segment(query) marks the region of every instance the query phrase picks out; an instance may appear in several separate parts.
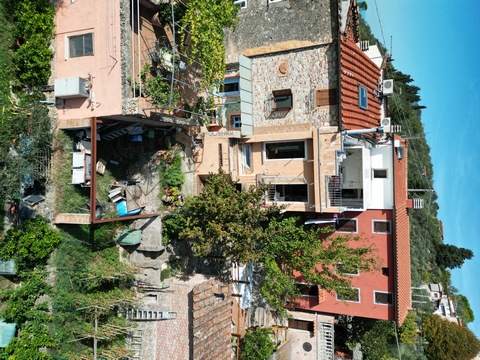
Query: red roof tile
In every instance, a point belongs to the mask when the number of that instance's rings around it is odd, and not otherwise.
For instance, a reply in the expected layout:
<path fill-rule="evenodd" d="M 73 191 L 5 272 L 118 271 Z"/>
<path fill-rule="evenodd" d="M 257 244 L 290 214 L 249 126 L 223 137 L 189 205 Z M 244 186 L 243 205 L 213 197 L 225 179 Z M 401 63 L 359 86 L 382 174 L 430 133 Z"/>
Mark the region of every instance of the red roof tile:
<path fill-rule="evenodd" d="M 411 307 L 411 276 L 410 253 L 410 229 L 406 203 L 408 196 L 408 187 L 407 150 L 408 143 L 399 136 L 395 134 L 394 139 L 399 140 L 404 148 L 404 156 L 400 161 L 394 153 L 394 194 L 395 198 L 394 209 L 395 235 L 395 245 L 394 249 L 396 270 L 395 273 L 396 307 L 396 322 L 398 326 L 402 325 Z"/>
<path fill-rule="evenodd" d="M 381 77 L 381 71 L 355 43 L 351 40 L 347 39 L 342 41 L 340 47 L 341 96 L 341 109 L 342 125 L 346 130 L 357 129 L 366 129 L 380 126 L 381 108 L 380 102 L 374 95 L 374 89 L 378 88 L 378 84 Z M 368 109 L 361 109 L 358 105 L 358 86 L 361 85 L 367 89 L 368 93 Z"/>

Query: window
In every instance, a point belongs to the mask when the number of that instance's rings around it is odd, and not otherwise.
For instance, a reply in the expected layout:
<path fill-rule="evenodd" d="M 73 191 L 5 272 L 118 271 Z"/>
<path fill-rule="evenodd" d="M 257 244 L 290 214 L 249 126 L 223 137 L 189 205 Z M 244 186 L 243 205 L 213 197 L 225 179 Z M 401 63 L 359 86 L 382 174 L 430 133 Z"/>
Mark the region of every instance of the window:
<path fill-rule="evenodd" d="M 336 262 L 335 269 L 336 273 L 340 274 L 349 275 L 359 275 L 359 273 L 358 266 L 354 265 L 347 265 L 340 262 L 338 262 L 337 264 Z"/>
<path fill-rule="evenodd" d="M 241 128 L 241 115 L 237 115 L 239 114 L 235 115 L 230 115 L 230 123 L 232 128 Z"/>
<path fill-rule="evenodd" d="M 293 106 L 293 96 L 291 90 L 292 89 L 287 89 L 283 90 L 276 90 L 272 92 L 273 96 L 272 105 L 272 110 L 275 111 L 284 110 L 288 110 L 292 108 Z"/>
<path fill-rule="evenodd" d="M 393 305 L 393 297 L 392 293 L 386 292 L 380 292 L 374 291 L 374 300 L 375 304 Z"/>
<path fill-rule="evenodd" d="M 373 233 L 384 233 L 388 234 L 391 233 L 391 222 L 389 221 L 382 221 L 374 220 L 373 223 Z"/>
<path fill-rule="evenodd" d="M 68 57 L 70 58 L 91 55 L 93 55 L 93 35 L 94 34 L 90 33 L 80 35 L 68 37 Z"/>
<path fill-rule="evenodd" d="M 362 109 L 368 109 L 368 92 L 366 88 L 360 85 L 358 87 L 359 103 L 359 107 Z"/>
<path fill-rule="evenodd" d="M 290 329 L 294 329 L 307 331 L 314 332 L 314 325 L 313 321 L 302 320 L 294 319 L 288 319 L 288 328 Z"/>
<path fill-rule="evenodd" d="M 235 0 L 234 3 L 234 5 L 240 7 L 238 8 L 243 9 L 247 8 L 247 0 Z"/>
<path fill-rule="evenodd" d="M 337 231 L 342 232 L 357 232 L 357 221 L 354 219 L 341 219 L 337 220 L 336 225 L 335 227 Z"/>
<path fill-rule="evenodd" d="M 276 143 L 278 142 L 266 143 L 264 144 L 264 148 L 265 160 L 271 160 L 294 159 L 306 159 L 306 141 L 294 141 L 292 142 L 286 142 Z"/>
<path fill-rule="evenodd" d="M 382 275 L 385 276 L 389 276 L 389 268 L 387 267 L 382 267 Z"/>
<path fill-rule="evenodd" d="M 358 288 L 347 288 L 337 291 L 336 298 L 338 300 L 350 302 L 360 302 L 360 289 Z"/>
<path fill-rule="evenodd" d="M 239 159 L 242 173 L 250 172 L 251 170 L 251 145 L 243 144 L 239 146 Z"/>
<path fill-rule="evenodd" d="M 240 93 L 240 81 L 239 77 L 229 77 L 231 78 L 226 78 L 220 88 L 221 95 L 224 96 L 232 96 L 239 95 Z"/>
<path fill-rule="evenodd" d="M 337 96 L 337 89 L 324 89 L 320 90 L 316 90 L 315 93 L 315 106 L 317 107 L 329 105 L 335 105 L 338 103 Z"/>
<path fill-rule="evenodd" d="M 295 202 L 308 203 L 308 185 L 304 183 L 300 183 L 294 184 L 291 183 L 287 184 L 280 184 L 276 183 L 274 184 L 270 184 L 267 192 L 268 194 L 268 202 Z M 304 181 L 304 178 L 290 178 L 293 180 Z"/>
<path fill-rule="evenodd" d="M 386 179 L 387 177 L 387 169 L 373 169 L 373 177 L 375 178 Z"/>
<path fill-rule="evenodd" d="M 270 3 L 274 3 L 284 1 L 282 0 L 268 0 L 269 5 Z"/>
<path fill-rule="evenodd" d="M 296 285 L 298 289 L 302 296 L 309 296 L 318 298 L 319 293 L 317 285 L 311 284 L 297 283 Z"/>

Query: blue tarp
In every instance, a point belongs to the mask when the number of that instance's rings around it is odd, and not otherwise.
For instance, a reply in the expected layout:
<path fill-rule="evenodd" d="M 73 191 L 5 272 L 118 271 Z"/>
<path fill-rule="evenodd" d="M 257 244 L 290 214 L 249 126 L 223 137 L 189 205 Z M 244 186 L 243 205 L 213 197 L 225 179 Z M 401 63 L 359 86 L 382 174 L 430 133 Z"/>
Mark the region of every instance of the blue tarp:
<path fill-rule="evenodd" d="M 7 346 L 11 341 L 14 338 L 16 330 L 16 324 L 14 323 L 6 323 L 2 320 L 0 320 L 0 348 L 3 348 Z"/>
<path fill-rule="evenodd" d="M 17 273 L 14 260 L 4 260 L 0 259 L 0 275 L 14 275 Z"/>
<path fill-rule="evenodd" d="M 139 214 L 142 210 L 142 208 L 138 208 L 130 211 L 127 210 L 127 204 L 126 200 L 119 201 L 121 202 L 116 203 L 116 206 L 118 214 L 119 217 L 135 215 Z"/>

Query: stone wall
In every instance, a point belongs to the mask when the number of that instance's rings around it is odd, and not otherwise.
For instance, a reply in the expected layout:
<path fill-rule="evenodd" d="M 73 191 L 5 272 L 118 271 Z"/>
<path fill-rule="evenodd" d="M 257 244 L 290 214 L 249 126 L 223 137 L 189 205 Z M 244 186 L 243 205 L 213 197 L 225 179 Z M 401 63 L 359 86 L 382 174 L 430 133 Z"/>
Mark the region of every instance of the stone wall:
<path fill-rule="evenodd" d="M 193 301 L 193 358 L 197 360 L 203 359 L 230 360 L 232 355 L 231 330 L 231 303 L 232 299 L 228 286 L 215 280 L 210 280 L 194 287 L 192 291 Z"/>
<path fill-rule="evenodd" d="M 307 49 L 267 55 L 252 58 L 253 115 L 255 129 L 266 127 L 300 124 L 308 124 L 312 127 L 329 126 L 338 124 L 338 105 L 326 106 L 315 108 L 314 99 L 314 89 L 338 88 L 337 67 L 337 48 L 335 44 L 329 44 Z M 290 89 L 293 97 L 293 106 L 291 110 L 284 112 L 273 112 L 271 108 L 272 90 Z"/>
<path fill-rule="evenodd" d="M 310 45 L 330 43 L 337 35 L 337 0 L 285 0 L 269 4 L 266 0 L 248 0 L 247 8 L 238 10 L 239 21 L 234 31 L 226 31 L 227 63 L 238 62 L 238 56 L 243 53 L 248 56 L 255 54 L 277 51 L 282 48 L 298 48 Z"/>

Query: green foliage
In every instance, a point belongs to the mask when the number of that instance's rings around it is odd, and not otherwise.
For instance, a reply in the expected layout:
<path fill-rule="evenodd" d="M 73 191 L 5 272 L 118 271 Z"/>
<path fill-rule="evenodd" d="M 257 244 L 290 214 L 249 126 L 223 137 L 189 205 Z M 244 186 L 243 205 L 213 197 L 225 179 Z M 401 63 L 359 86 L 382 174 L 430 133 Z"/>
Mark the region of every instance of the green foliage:
<path fill-rule="evenodd" d="M 241 360 L 267 360 L 272 354 L 275 349 L 275 344 L 270 336 L 272 332 L 270 328 L 260 328 L 246 333 L 243 340 L 243 344 L 241 350 Z"/>
<path fill-rule="evenodd" d="M 418 338 L 418 334 L 417 332 L 418 328 L 415 322 L 417 314 L 413 312 L 409 312 L 401 327 L 399 329 L 399 335 L 400 341 L 404 344 L 409 345 L 413 345 L 417 342 Z"/>
<path fill-rule="evenodd" d="M 359 342 L 361 345 L 361 349 L 364 360 L 384 360 L 391 359 L 392 355 L 389 349 L 390 348 L 389 344 L 393 343 L 395 338 L 395 326 L 393 322 L 379 320 L 358 318 L 354 318 L 352 322 L 351 337 L 353 343 Z"/>
<path fill-rule="evenodd" d="M 264 209 L 264 188 L 251 188 L 245 191 L 239 191 L 229 175 L 220 170 L 219 174 L 210 174 L 200 195 L 187 198 L 183 207 L 175 214 L 174 219 L 166 222 L 166 232 L 173 237 L 184 240 L 189 242 L 195 255 L 203 257 L 210 255 L 219 256 L 243 263 L 250 261 L 259 261 L 258 245 L 263 233 L 262 222 L 268 220 L 269 213 L 278 212 L 278 208 L 272 207 L 268 209 Z M 174 235 L 174 229 L 167 227 L 173 224 L 178 233 Z"/>
<path fill-rule="evenodd" d="M 50 75 L 50 62 L 53 56 L 53 52 L 49 47 L 54 34 L 55 22 L 54 24 L 55 9 L 49 0 L 25 0 L 20 2 L 4 1 L 4 4 L 9 3 L 6 8 L 15 25 L 13 35 L 16 39 L 18 48 L 13 54 L 16 75 L 23 85 L 30 87 L 37 87 L 46 84 Z"/>
<path fill-rule="evenodd" d="M 264 233 L 264 242 L 261 251 L 266 278 L 262 288 L 262 293 L 278 310 L 283 301 L 292 301 L 300 294 L 294 285 L 298 273 L 302 274 L 302 282 L 316 285 L 325 290 L 341 292 L 351 288 L 351 276 L 334 272 L 336 262 L 341 262 L 345 268 L 355 268 L 362 272 L 372 271 L 376 266 L 377 261 L 374 255 L 374 249 L 359 237 L 353 238 L 349 236 L 326 236 L 331 228 L 305 227 L 299 218 L 291 217 L 280 220 L 271 219 Z M 358 242 L 358 245 L 351 245 Z"/>
<path fill-rule="evenodd" d="M 216 82 L 222 82 L 226 71 L 224 39 L 224 28 L 233 28 L 237 22 L 237 8 L 232 1 L 218 0 L 192 0 L 188 2 L 188 7 L 182 20 L 181 24 L 185 30 L 181 35 L 181 43 L 188 47 L 188 52 L 191 58 L 196 58 L 201 67 L 202 86 L 206 89 L 211 87 Z M 188 37 L 190 40 L 189 48 L 185 41 Z"/>
<path fill-rule="evenodd" d="M 44 282 L 44 279 L 46 275 L 46 271 L 36 271 L 32 272 L 26 272 L 22 273 L 23 282 L 21 286 L 17 288 L 7 290 L 1 294 L 2 301 L 6 301 L 8 307 L 2 313 L 2 318 L 8 322 L 14 322 L 19 326 L 26 322 L 32 314 L 42 308 L 42 304 L 35 304 L 39 296 L 51 294 L 51 287 Z"/>
<path fill-rule="evenodd" d="M 150 69 L 149 65 L 146 65 L 141 74 L 142 79 L 143 83 L 143 88 L 142 90 L 145 96 L 149 97 L 152 104 L 157 107 L 165 107 L 169 105 L 173 106 L 177 106 L 179 102 L 180 96 L 178 89 L 172 88 L 170 82 L 164 79 L 160 76 L 154 76 L 150 73 Z"/>
<path fill-rule="evenodd" d="M 38 350 L 41 348 L 52 348 L 57 345 L 54 339 L 49 332 L 48 327 L 51 321 L 47 302 L 39 300 L 44 296 L 51 295 L 52 291 L 51 287 L 44 282 L 46 271 L 35 270 L 21 273 L 21 277 L 22 281 L 21 286 L 2 292 L 0 296 L 0 300 L 5 304 L 5 308 L 0 315 L 6 322 L 13 322 L 17 324 L 18 330 L 18 336 L 12 340 L 6 348 L 0 350 L 0 358 L 5 359 L 51 359 L 48 355 Z"/>
<path fill-rule="evenodd" d="M 182 170 L 182 158 L 179 151 L 175 151 L 173 161 L 170 165 L 165 168 L 163 178 L 167 187 L 178 187 L 182 185 L 185 181 L 185 175 Z"/>
<path fill-rule="evenodd" d="M 52 330 L 59 347 L 53 352 L 55 356 L 65 357 L 69 353 L 68 358 L 78 358 L 82 355 L 91 356 L 92 350 L 92 340 L 77 341 L 87 334 L 93 335 L 94 331 L 93 326 L 95 315 L 95 307 L 97 307 L 97 315 L 100 324 L 108 324 L 126 328 L 125 318 L 119 318 L 117 313 L 124 313 L 122 307 L 133 300 L 134 293 L 128 289 L 132 281 L 132 268 L 120 261 L 118 250 L 114 246 L 104 249 L 93 251 L 89 238 L 90 234 L 85 232 L 80 226 L 70 226 L 61 230 L 64 238 L 53 260 L 57 270 L 55 293 L 52 304 L 54 316 Z M 100 326 L 100 334 L 99 348 L 112 351 L 125 341 L 122 334 L 108 334 L 103 333 Z M 100 235 L 111 238 L 110 229 L 106 228 L 99 230 Z"/>
<path fill-rule="evenodd" d="M 170 3 L 160 3 L 158 6 L 158 14 L 162 25 L 164 26 L 172 22 L 172 8 Z M 175 22 L 181 22 L 186 10 L 185 6 L 181 3 L 176 2 L 173 6 L 173 10 L 175 19 Z"/>
<path fill-rule="evenodd" d="M 474 321 L 475 320 L 474 313 L 470 306 L 469 300 L 466 296 L 459 294 L 455 294 L 454 298 L 456 305 L 456 310 L 457 316 L 461 319 L 464 326 L 465 326 L 469 323 Z"/>
<path fill-rule="evenodd" d="M 18 227 L 9 229 L 6 234 L 4 239 L 0 243 L 0 258 L 7 260 L 14 259 L 18 270 L 28 269 L 32 269 L 39 265 L 45 265 L 48 257 L 61 241 L 61 237 L 58 231 L 57 231 L 50 226 L 47 220 L 38 215 L 32 220 L 27 220 Z"/>
<path fill-rule="evenodd" d="M 436 248 L 436 257 L 435 257 L 437 265 L 444 268 L 451 268 L 449 269 L 461 268 L 461 267 L 466 259 L 471 259 L 474 255 L 472 251 L 468 249 L 464 248 L 460 248 L 450 244 L 438 244 Z"/>
<path fill-rule="evenodd" d="M 427 342 L 425 353 L 428 359 L 433 360 L 468 359 L 473 359 L 480 350 L 480 342 L 472 332 L 466 327 L 461 326 L 444 319 L 437 315 L 429 315 L 424 318 L 423 325 L 423 331 L 424 337 Z"/>
<path fill-rule="evenodd" d="M 294 299 L 299 293 L 295 285 L 295 274 L 302 273 L 304 282 L 318 285 L 324 289 L 341 291 L 351 285 L 349 276 L 335 273 L 333 267 L 337 261 L 365 272 L 371 270 L 377 265 L 373 249 L 365 244 L 360 238 L 351 238 L 347 236 L 323 236 L 330 229 L 305 228 L 299 218 L 281 219 L 280 208 L 273 206 L 266 208 L 264 202 L 265 188 L 260 187 L 239 191 L 229 175 L 220 170 L 218 174 L 210 174 L 200 195 L 187 198 L 183 207 L 165 220 L 164 235 L 171 239 L 177 238 L 189 242 L 195 255 L 200 257 L 215 256 L 243 263 L 250 261 L 263 264 L 265 280 L 262 285 L 262 292 L 271 305 L 281 311 L 286 301 Z M 352 242 L 357 243 L 350 247 Z M 316 266 L 323 263 L 322 267 Z"/>

